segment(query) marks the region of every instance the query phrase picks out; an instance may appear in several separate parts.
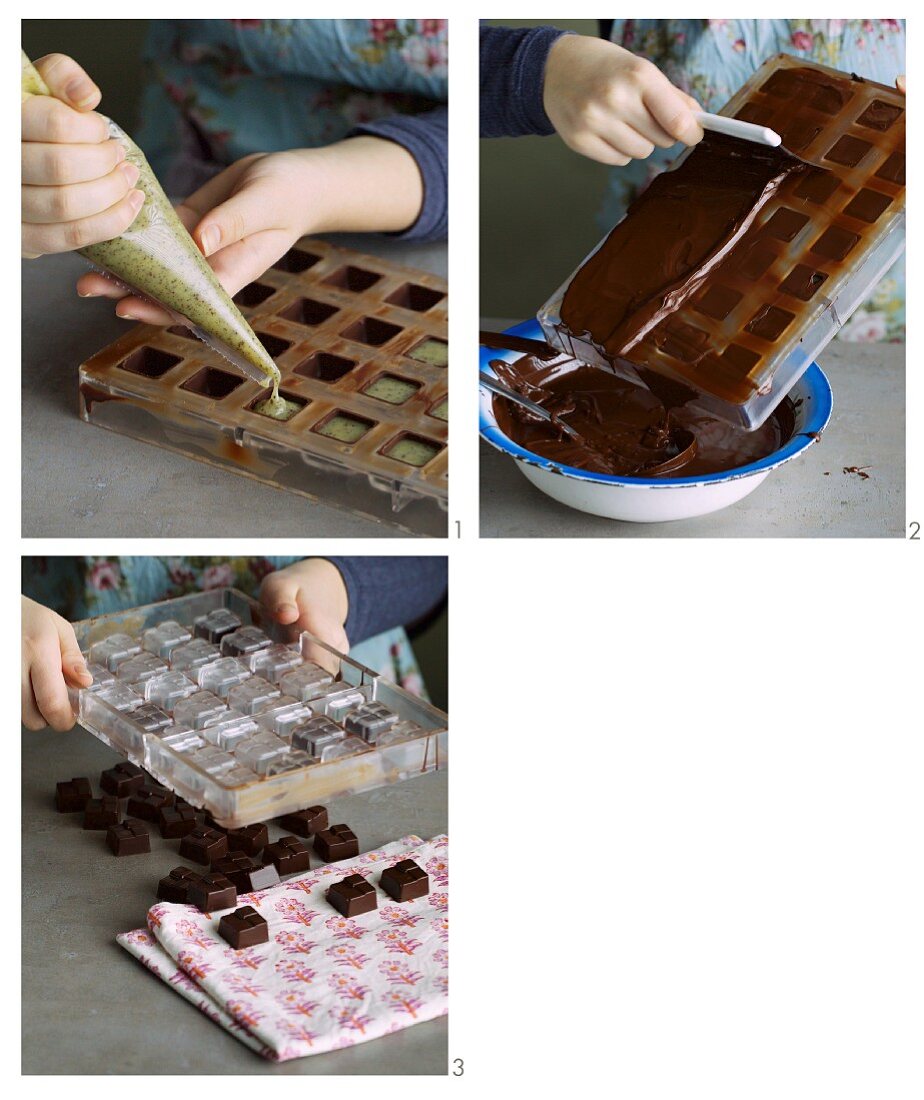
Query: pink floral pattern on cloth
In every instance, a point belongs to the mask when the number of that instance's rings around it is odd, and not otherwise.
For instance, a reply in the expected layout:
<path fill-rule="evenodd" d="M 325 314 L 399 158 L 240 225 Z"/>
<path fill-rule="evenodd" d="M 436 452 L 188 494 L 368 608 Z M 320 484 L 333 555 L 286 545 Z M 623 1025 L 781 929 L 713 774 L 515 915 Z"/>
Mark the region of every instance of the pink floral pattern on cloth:
<path fill-rule="evenodd" d="M 239 896 L 238 905 L 252 905 L 269 923 L 269 943 L 235 952 L 217 933 L 219 915 L 202 913 L 191 905 L 158 903 L 148 911 L 148 928 L 119 934 L 117 942 L 207 1016 L 264 1058 L 282 1061 L 355 1045 L 445 1014 L 448 1010 L 448 886 L 447 837 L 442 835 L 426 841 L 411 835 L 356 858 L 318 868 L 268 890 Z M 354 919 L 342 918 L 324 899 L 328 884 L 358 872 L 377 885 L 382 868 L 410 858 L 430 873 L 430 895 L 398 905 L 377 889 L 379 909 Z"/>

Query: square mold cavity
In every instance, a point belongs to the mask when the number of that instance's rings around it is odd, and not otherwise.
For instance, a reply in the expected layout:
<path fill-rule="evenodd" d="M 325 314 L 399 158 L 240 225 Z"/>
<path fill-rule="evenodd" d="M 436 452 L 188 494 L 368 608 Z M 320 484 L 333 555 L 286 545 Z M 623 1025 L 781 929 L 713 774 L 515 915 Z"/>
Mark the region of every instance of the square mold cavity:
<path fill-rule="evenodd" d="M 356 361 L 348 358 L 327 352 L 315 352 L 293 369 L 294 373 L 308 378 L 312 378 L 325 382 L 335 382 L 347 375 L 356 365 Z"/>
<path fill-rule="evenodd" d="M 410 433 L 403 433 L 397 437 L 393 439 L 382 449 L 381 453 L 395 460 L 417 468 L 423 467 L 439 454 L 443 448 L 442 444 Z"/>
<path fill-rule="evenodd" d="M 184 326 L 180 325 L 174 325 L 167 329 L 168 332 L 176 336 L 192 341 L 197 341 L 198 338 L 193 334 L 191 330 Z"/>
<path fill-rule="evenodd" d="M 448 397 L 443 399 L 435 405 L 428 411 L 428 415 L 436 419 L 448 422 Z"/>
<path fill-rule="evenodd" d="M 448 367 L 448 345 L 447 341 L 431 337 L 424 340 L 406 353 L 408 357 L 417 361 L 439 367 Z"/>
<path fill-rule="evenodd" d="M 355 444 L 375 426 L 375 422 L 346 412 L 342 410 L 336 410 L 312 428 L 312 431 L 346 444 Z"/>
<path fill-rule="evenodd" d="M 150 378 L 160 378 L 175 365 L 181 361 L 180 357 L 150 346 L 142 346 L 126 358 L 120 365 L 123 370 Z"/>
<path fill-rule="evenodd" d="M 262 332 L 254 330 L 257 338 L 270 356 L 274 360 L 292 346 L 291 342 L 276 336 Z"/>
<path fill-rule="evenodd" d="M 340 334 L 346 338 L 374 347 L 379 347 L 385 344 L 404 330 L 398 326 L 377 318 L 364 317 L 358 320 Z"/>
<path fill-rule="evenodd" d="M 393 405 L 400 405 L 405 403 L 413 397 L 421 387 L 419 383 L 391 374 L 381 374 L 361 391 L 369 396 Z"/>
<path fill-rule="evenodd" d="M 261 304 L 275 293 L 275 288 L 255 281 L 241 289 L 233 298 L 234 303 L 240 307 L 247 307 L 252 308 Z"/>
<path fill-rule="evenodd" d="M 180 388 L 201 396 L 212 398 L 218 400 L 225 398 L 240 386 L 243 382 L 242 378 L 215 367 L 205 367 L 185 381 Z"/>
<path fill-rule="evenodd" d="M 345 265 L 326 278 L 323 283 L 337 288 L 359 293 L 363 292 L 369 289 L 381 280 L 382 275 L 376 272 L 352 265 Z"/>
<path fill-rule="evenodd" d="M 274 418 L 256 407 L 271 396 L 272 388 L 266 388 L 252 401 L 247 405 L 248 409 L 266 418 L 280 423 L 289 421 L 310 403 L 307 399 L 293 393 L 280 389 L 279 394 L 289 405 L 286 410 L 286 415 Z"/>
<path fill-rule="evenodd" d="M 318 326 L 339 312 L 338 308 L 323 302 L 308 298 L 300 298 L 278 314 L 283 318 L 306 326 Z"/>
<path fill-rule="evenodd" d="M 416 312 L 426 312 L 446 297 L 444 293 L 419 284 L 406 283 L 385 299 L 389 303 Z"/>
<path fill-rule="evenodd" d="M 272 265 L 273 269 L 292 274 L 299 274 L 305 272 L 318 263 L 321 258 L 317 255 L 294 247 Z"/>

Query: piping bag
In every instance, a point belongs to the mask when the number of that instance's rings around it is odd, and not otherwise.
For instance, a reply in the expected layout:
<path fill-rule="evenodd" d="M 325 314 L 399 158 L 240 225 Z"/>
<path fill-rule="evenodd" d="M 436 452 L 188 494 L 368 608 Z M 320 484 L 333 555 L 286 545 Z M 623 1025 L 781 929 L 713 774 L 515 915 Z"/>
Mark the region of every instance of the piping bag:
<path fill-rule="evenodd" d="M 119 140 L 126 149 L 126 159 L 138 167 L 140 174 L 135 187 L 144 192 L 145 200 L 132 225 L 121 236 L 78 250 L 91 264 L 120 285 L 159 306 L 249 378 L 273 389 L 262 410 L 270 416 L 285 416 L 286 402 L 278 393 L 280 371 L 229 296 L 175 212 L 141 150 L 119 126 L 107 118 L 110 137 Z M 24 52 L 22 56 L 22 97 L 52 94 Z"/>

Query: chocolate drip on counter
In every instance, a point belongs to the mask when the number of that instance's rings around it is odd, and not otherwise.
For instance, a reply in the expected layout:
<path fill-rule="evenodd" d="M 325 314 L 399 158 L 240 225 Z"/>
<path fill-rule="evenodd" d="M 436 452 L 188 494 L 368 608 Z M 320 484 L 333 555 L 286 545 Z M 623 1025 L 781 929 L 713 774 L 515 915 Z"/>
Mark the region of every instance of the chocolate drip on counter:
<path fill-rule="evenodd" d="M 734 469 L 770 455 L 791 437 L 794 431 L 794 407 L 787 397 L 762 427 L 749 433 L 686 407 L 686 403 L 694 394 L 692 390 L 648 371 L 639 371 L 651 390 L 561 353 L 549 361 L 528 354 L 511 363 L 494 359 L 490 365 L 500 381 L 536 402 L 578 431 L 582 440 L 573 440 L 549 423 L 498 396 L 492 405 L 501 431 L 524 448 L 562 464 L 599 473 L 630 477 L 685 477 Z M 695 447 L 687 447 L 688 432 L 695 441 Z"/>
<path fill-rule="evenodd" d="M 629 208 L 627 214 L 593 256 L 578 271 L 566 292 L 560 309 L 563 326 L 578 338 L 587 335 L 610 360 L 623 357 L 663 318 L 675 310 L 701 286 L 709 274 L 747 230 L 758 212 L 789 176 L 809 170 L 805 164 L 782 148 L 773 148 L 710 132 L 676 170 L 659 174 Z"/>

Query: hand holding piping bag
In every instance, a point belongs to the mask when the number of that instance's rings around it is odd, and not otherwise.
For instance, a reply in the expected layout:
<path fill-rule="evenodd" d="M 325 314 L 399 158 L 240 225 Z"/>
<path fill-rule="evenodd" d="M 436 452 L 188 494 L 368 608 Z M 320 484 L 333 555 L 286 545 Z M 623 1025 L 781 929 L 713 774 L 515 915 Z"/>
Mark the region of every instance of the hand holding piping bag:
<path fill-rule="evenodd" d="M 178 206 L 177 213 L 230 295 L 259 277 L 303 235 L 322 232 L 384 232 L 404 230 L 417 219 L 423 200 L 423 188 L 419 170 L 412 156 L 399 144 L 363 134 L 326 147 L 250 155 L 231 165 Z M 81 296 L 105 296 L 121 300 L 115 311 L 120 317 L 167 325 L 170 318 L 158 307 L 126 293 L 96 273 L 87 273 L 76 284 Z"/>
<path fill-rule="evenodd" d="M 260 603 L 271 619 L 287 628 L 289 640 L 296 641 L 301 631 L 308 631 L 342 653 L 348 652 L 349 642 L 344 627 L 349 611 L 347 589 L 339 570 L 332 562 L 322 558 L 311 558 L 293 564 L 268 575 L 261 584 Z M 335 674 L 339 671 L 339 661 L 320 646 L 313 646 L 303 655 Z"/>
<path fill-rule="evenodd" d="M 704 133 L 694 114 L 702 109 L 696 101 L 672 84 L 653 64 L 610 42 L 578 35 L 564 35 L 554 43 L 547 58 L 543 95 L 546 115 L 566 144 L 580 154 L 608 165 L 624 166 L 634 159 L 646 159 L 656 147 L 667 148 L 679 142 L 689 146 L 699 143 Z"/>

